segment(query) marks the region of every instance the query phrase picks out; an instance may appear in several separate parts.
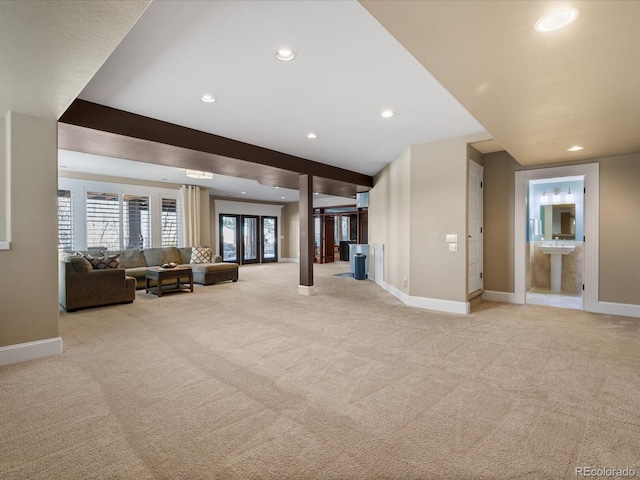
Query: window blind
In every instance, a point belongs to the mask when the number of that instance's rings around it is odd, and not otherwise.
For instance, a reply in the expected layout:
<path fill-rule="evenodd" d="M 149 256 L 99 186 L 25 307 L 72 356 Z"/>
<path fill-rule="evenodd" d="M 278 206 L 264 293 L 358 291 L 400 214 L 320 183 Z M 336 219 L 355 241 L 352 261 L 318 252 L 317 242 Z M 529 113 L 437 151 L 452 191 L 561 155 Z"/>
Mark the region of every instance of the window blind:
<path fill-rule="evenodd" d="M 96 247 L 104 247 L 108 250 L 116 250 L 120 249 L 121 242 L 120 237 L 120 203 L 118 194 L 95 192 L 87 192 L 86 210 L 87 232 L 87 248 Z"/>
<path fill-rule="evenodd" d="M 72 250 L 73 246 L 72 215 L 71 190 L 58 190 L 58 249 Z"/>
<path fill-rule="evenodd" d="M 123 195 L 123 216 L 124 238 L 124 249 L 139 249 L 151 247 L 151 231 L 149 205 L 149 196 Z"/>
<path fill-rule="evenodd" d="M 162 239 L 162 247 L 170 247 L 168 246 L 178 247 L 179 239 L 179 230 L 178 226 L 179 224 L 177 203 L 177 199 L 163 198 L 162 199 L 161 231 Z"/>

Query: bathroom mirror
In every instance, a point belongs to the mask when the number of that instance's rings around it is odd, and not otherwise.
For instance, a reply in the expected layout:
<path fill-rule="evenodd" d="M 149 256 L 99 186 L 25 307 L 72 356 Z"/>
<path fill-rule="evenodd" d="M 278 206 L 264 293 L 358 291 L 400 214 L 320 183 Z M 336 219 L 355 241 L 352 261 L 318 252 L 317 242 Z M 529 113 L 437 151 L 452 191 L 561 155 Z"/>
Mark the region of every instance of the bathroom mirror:
<path fill-rule="evenodd" d="M 555 204 L 553 205 L 541 205 L 540 210 L 542 229 L 542 236 L 546 239 L 575 240 L 576 230 L 575 204 Z"/>

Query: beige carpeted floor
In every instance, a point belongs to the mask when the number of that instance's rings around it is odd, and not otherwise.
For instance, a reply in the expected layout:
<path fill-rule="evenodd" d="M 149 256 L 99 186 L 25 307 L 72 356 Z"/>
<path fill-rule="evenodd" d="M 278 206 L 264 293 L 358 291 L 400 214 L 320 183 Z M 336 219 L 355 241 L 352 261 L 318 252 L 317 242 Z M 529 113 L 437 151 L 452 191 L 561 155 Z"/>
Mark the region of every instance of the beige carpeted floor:
<path fill-rule="evenodd" d="M 61 314 L 60 327 L 65 346 L 63 355 L 0 368 L 0 479 L 493 479 L 544 479 L 575 478 L 575 467 L 633 468 L 640 477 L 640 320 L 531 305 L 520 306 L 483 302 L 468 316 L 437 313 L 406 307 L 373 283 L 333 275 L 347 271 L 346 263 L 316 266 L 316 297 L 297 295 L 298 266 L 290 263 L 240 267 L 240 282 L 197 287 L 194 293 L 177 293 L 159 298 L 139 290 L 135 303 Z"/>

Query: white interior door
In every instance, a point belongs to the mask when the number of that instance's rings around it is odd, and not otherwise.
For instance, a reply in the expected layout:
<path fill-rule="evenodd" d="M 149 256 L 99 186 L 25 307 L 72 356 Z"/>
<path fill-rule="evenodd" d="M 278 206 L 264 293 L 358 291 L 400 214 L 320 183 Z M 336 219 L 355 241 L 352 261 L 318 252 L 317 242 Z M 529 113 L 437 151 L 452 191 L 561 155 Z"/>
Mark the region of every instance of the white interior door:
<path fill-rule="evenodd" d="M 478 290 L 483 289 L 483 223 L 483 167 L 472 161 L 469 162 L 468 203 L 468 292 L 470 294 Z"/>

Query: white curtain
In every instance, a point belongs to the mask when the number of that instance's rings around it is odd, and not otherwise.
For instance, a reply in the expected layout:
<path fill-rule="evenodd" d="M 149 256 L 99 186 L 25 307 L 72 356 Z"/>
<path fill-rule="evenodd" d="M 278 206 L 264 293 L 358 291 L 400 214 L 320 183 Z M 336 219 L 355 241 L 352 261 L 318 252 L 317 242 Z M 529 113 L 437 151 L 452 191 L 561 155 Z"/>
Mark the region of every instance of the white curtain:
<path fill-rule="evenodd" d="M 182 215 L 184 228 L 183 233 L 183 243 L 185 247 L 195 246 L 199 246 L 200 242 L 200 188 L 197 186 L 182 185 L 180 188 L 181 195 Z"/>

